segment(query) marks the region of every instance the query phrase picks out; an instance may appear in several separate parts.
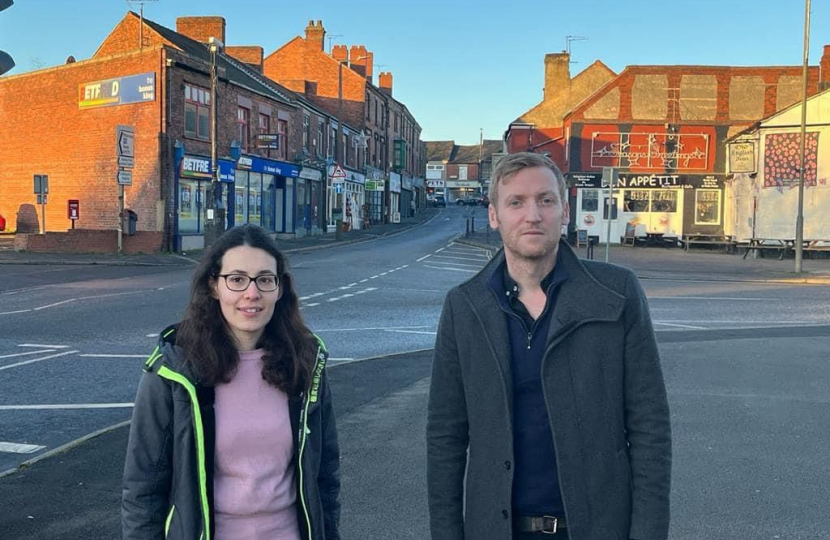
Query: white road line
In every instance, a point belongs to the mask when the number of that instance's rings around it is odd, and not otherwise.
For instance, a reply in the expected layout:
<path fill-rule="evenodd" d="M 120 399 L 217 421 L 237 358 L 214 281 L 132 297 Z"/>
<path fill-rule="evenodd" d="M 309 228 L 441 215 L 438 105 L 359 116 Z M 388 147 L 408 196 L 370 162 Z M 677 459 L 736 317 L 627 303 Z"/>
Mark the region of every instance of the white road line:
<path fill-rule="evenodd" d="M 361 282 L 359 283 L 364 283 L 370 280 L 367 278 L 359 281 Z"/>
<path fill-rule="evenodd" d="M 776 299 L 752 297 L 741 298 L 739 297 L 697 297 L 675 296 L 648 296 L 649 300 L 653 299 L 666 300 L 691 300 L 714 301 L 718 300 L 721 301 L 771 301 Z"/>
<path fill-rule="evenodd" d="M 703 330 L 708 329 L 704 327 L 687 325 L 669 323 L 659 322 L 655 322 L 655 324 L 668 326 L 675 327 L 691 329 Z"/>
<path fill-rule="evenodd" d="M 320 303 L 308 303 L 310 304 L 305 304 L 305 307 L 312 307 L 320 305 Z"/>
<path fill-rule="evenodd" d="M 3 366 L 0 366 L 0 370 L 4 370 L 20 366 L 34 363 L 71 354 L 80 352 L 76 350 L 72 350 L 61 353 L 44 357 L 34 359 L 7 365 Z"/>
<path fill-rule="evenodd" d="M 425 267 L 430 268 L 441 270 L 446 270 L 457 271 L 464 272 L 475 273 L 479 270 L 472 270 L 459 268 L 445 267 L 441 267 L 429 265 L 424 265 Z"/>
<path fill-rule="evenodd" d="M 330 332 L 353 331 L 367 331 L 388 330 L 401 329 L 405 330 L 408 329 L 429 328 L 429 326 L 406 326 L 404 327 L 376 327 L 354 328 L 340 328 L 317 330 L 317 332 Z"/>
<path fill-rule="evenodd" d="M 94 358 L 139 358 L 146 359 L 148 355 L 144 354 L 143 355 L 129 354 L 81 354 L 77 356 L 83 357 Z"/>
<path fill-rule="evenodd" d="M 18 347 L 42 348 L 53 349 L 66 349 L 70 347 L 67 345 L 53 345 L 35 344 L 31 344 L 25 343 L 27 344 L 19 344 Z"/>
<path fill-rule="evenodd" d="M 356 282 L 354 283 L 352 283 L 348 285 L 349 288 L 358 285 L 358 283 Z"/>
<path fill-rule="evenodd" d="M 68 303 L 77 301 L 79 299 L 75 298 L 71 298 L 66 300 L 47 305 L 34 308 L 32 310 L 37 311 L 49 308 Z"/>
<path fill-rule="evenodd" d="M 35 452 L 46 448 L 45 446 L 37 445 L 14 443 L 6 442 L 0 442 L 0 452 L 24 454 L 34 453 Z"/>
<path fill-rule="evenodd" d="M 55 352 L 55 349 L 48 349 L 46 350 L 29 351 L 27 352 L 19 353 L 4 355 L 0 356 L 0 359 L 10 358 L 14 357 L 25 356 L 36 354 Z"/>
<path fill-rule="evenodd" d="M 330 357 L 329 359 L 328 357 L 328 361 L 341 362 L 353 361 L 355 359 L 352 357 L 342 357 L 334 358 Z"/>
<path fill-rule="evenodd" d="M 380 274 L 378 275 L 380 276 L 384 276 L 388 274 L 390 272 L 386 271 L 388 272 L 384 272 Z"/>
<path fill-rule="evenodd" d="M 6 315 L 15 314 L 24 313 L 32 311 L 31 309 L 27 309 L 23 310 L 19 310 L 7 312 L 0 312 L 0 315 Z"/>
<path fill-rule="evenodd" d="M 378 275 L 374 275 L 376 276 L 371 276 L 370 280 L 371 279 L 375 279 L 379 277 Z"/>
<path fill-rule="evenodd" d="M 423 331 L 401 330 L 384 330 L 387 332 L 401 333 L 420 334 L 436 335 L 437 332 Z"/>
<path fill-rule="evenodd" d="M 419 259 L 418 258 L 416 262 L 420 262 L 432 256 L 432 254 L 429 254 Z"/>
<path fill-rule="evenodd" d="M 147 334 L 146 337 L 154 338 L 159 336 L 159 334 L 157 333 L 150 333 L 152 334 Z"/>
<path fill-rule="evenodd" d="M 406 268 L 410 266 L 407 264 L 405 265 L 404 265 L 400 268 L 403 268 L 401 269 Z"/>
<path fill-rule="evenodd" d="M 475 261 L 485 263 L 486 261 L 482 259 L 478 258 L 460 257 L 444 255 L 436 255 L 436 258 L 441 259 L 453 259 L 458 260 Z"/>
<path fill-rule="evenodd" d="M 656 322 L 665 323 L 688 324 L 737 324 L 766 325 L 766 327 L 775 328 L 775 326 L 769 326 L 771 321 L 767 320 L 757 321 L 735 320 L 668 320 L 654 321 Z M 820 326 L 827 325 L 829 322 L 819 321 L 786 321 L 776 320 L 774 325 L 780 325 L 784 324 L 789 325 Z"/>
<path fill-rule="evenodd" d="M 443 247 L 438 249 L 434 252 L 437 253 L 438 253 L 444 250 L 445 248 Z"/>
<path fill-rule="evenodd" d="M 481 264 L 476 265 L 464 263 L 460 263 L 445 261 L 433 261 L 434 264 L 442 264 L 454 266 L 462 266 L 476 268 L 481 268 L 484 266 Z"/>
<path fill-rule="evenodd" d="M 69 410 L 92 409 L 127 408 L 133 407 L 134 403 L 92 403 L 90 404 L 52 404 L 30 405 L 0 405 L 0 411 L 5 410 Z"/>

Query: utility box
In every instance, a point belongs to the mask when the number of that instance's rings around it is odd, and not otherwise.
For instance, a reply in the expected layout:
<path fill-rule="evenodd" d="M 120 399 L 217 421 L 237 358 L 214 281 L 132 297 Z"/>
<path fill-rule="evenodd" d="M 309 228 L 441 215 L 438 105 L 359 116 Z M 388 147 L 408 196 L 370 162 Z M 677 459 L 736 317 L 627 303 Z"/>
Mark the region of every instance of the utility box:
<path fill-rule="evenodd" d="M 132 236 L 136 234 L 137 215 L 134 211 L 127 209 L 124 210 L 122 228 L 123 233 Z"/>

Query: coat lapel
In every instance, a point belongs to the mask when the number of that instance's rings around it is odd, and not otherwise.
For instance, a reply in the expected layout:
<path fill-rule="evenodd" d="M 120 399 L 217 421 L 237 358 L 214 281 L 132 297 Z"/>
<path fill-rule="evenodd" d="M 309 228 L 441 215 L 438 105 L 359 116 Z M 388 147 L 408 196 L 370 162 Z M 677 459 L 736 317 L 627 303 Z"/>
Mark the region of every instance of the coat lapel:
<path fill-rule="evenodd" d="M 561 284 L 548 333 L 546 351 L 563 339 L 572 331 L 581 325 L 588 322 L 615 321 L 621 318 L 625 302 L 624 297 L 598 282 L 577 257 L 570 246 L 560 241 L 559 248 L 562 252 L 559 261 L 564 264 L 569 277 Z"/>

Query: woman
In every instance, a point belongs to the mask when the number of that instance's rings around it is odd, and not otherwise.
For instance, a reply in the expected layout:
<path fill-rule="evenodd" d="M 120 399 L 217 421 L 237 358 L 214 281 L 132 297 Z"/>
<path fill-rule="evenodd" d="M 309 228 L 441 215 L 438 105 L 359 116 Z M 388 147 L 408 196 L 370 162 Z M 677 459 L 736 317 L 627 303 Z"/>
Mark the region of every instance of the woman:
<path fill-rule="evenodd" d="M 161 334 L 158 346 L 146 363 L 135 403 L 125 465 L 122 502 L 122 526 L 124 539 L 250 540 L 339 540 L 339 454 L 335 422 L 325 367 L 327 352 L 322 342 L 304 324 L 286 259 L 263 229 L 248 224 L 226 231 L 205 255 L 194 276 L 191 297 L 184 319 Z"/>

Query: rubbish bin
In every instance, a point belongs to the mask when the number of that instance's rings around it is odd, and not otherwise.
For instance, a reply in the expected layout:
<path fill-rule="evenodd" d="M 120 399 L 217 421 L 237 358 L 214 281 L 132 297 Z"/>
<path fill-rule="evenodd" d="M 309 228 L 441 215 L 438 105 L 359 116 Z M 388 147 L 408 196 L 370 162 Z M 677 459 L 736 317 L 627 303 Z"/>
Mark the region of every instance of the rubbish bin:
<path fill-rule="evenodd" d="M 129 209 L 125 209 L 123 217 L 122 229 L 123 233 L 131 236 L 136 234 L 137 214 L 133 211 Z"/>

